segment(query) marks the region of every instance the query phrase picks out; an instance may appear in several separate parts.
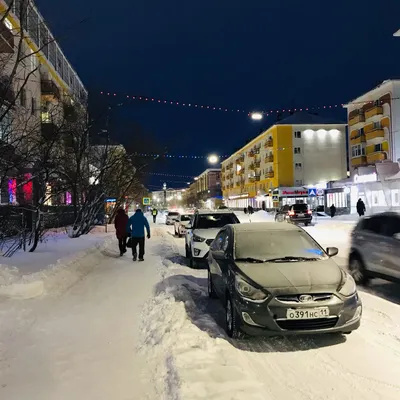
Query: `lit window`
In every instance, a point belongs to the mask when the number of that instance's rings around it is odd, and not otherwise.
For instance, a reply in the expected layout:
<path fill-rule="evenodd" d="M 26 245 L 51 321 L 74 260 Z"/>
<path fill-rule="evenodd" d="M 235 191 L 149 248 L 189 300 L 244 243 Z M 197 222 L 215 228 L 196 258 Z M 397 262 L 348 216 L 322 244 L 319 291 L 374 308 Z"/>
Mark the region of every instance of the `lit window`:
<path fill-rule="evenodd" d="M 13 25 L 12 24 L 7 17 L 6 19 L 5 17 L 4 21 L 4 25 L 10 30 L 14 29 L 13 28 Z"/>
<path fill-rule="evenodd" d="M 44 123 L 49 123 L 51 122 L 50 113 L 48 112 L 42 112 L 41 115 L 41 121 Z"/>

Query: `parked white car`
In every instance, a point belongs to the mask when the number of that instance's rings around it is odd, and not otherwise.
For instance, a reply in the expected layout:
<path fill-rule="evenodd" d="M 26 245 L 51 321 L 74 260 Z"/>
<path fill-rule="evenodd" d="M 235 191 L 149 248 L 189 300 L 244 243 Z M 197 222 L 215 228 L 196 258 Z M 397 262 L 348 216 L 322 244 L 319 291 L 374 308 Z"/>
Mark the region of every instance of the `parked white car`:
<path fill-rule="evenodd" d="M 178 218 L 175 222 L 174 224 L 175 236 L 181 237 L 185 235 L 187 226 L 190 224 L 193 218 L 193 214 L 180 214 Z"/>
<path fill-rule="evenodd" d="M 236 215 L 230 210 L 218 210 L 214 211 L 206 210 L 199 210 L 194 214 L 192 223 L 186 226 L 185 245 L 186 256 L 189 260 L 190 267 L 194 268 L 199 263 L 207 261 L 207 257 L 210 245 L 212 243 L 220 229 L 229 224 L 236 224 L 240 222 Z"/>
<path fill-rule="evenodd" d="M 166 217 L 166 225 L 174 225 L 174 224 L 177 220 L 179 217 L 179 212 L 173 212 L 169 211 Z"/>

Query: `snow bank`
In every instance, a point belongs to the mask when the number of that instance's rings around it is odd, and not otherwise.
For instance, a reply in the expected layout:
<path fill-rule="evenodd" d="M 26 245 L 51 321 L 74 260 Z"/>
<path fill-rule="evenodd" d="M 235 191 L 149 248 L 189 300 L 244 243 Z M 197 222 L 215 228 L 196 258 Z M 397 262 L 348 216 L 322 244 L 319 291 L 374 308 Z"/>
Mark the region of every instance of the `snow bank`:
<path fill-rule="evenodd" d="M 0 264 L 0 298 L 8 298 L 31 299 L 46 294 L 56 294 L 64 291 L 92 270 L 103 258 L 103 251 L 111 239 L 110 235 L 89 235 L 76 239 L 70 239 L 64 234 L 49 240 L 38 249 L 37 253 L 17 253 L 13 258 L 1 260 L 11 262 L 12 265 Z"/>

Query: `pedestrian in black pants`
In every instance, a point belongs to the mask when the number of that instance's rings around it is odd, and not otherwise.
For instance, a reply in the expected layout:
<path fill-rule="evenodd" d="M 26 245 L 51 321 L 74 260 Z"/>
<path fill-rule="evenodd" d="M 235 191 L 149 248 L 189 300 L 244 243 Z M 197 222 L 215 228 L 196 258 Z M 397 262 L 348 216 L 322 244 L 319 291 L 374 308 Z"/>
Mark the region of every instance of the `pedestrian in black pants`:
<path fill-rule="evenodd" d="M 118 240 L 120 255 L 121 256 L 126 253 L 128 233 L 127 232 L 127 225 L 129 218 L 125 211 L 122 208 L 117 211 L 117 214 L 115 220 L 116 235 Z"/>
<path fill-rule="evenodd" d="M 137 247 L 139 244 L 139 261 L 144 261 L 145 247 L 145 228 L 147 232 L 147 238 L 150 239 L 150 227 L 146 217 L 144 216 L 142 211 L 139 208 L 129 220 L 127 230 L 131 232 L 131 237 L 132 251 L 133 261 L 137 261 Z"/>

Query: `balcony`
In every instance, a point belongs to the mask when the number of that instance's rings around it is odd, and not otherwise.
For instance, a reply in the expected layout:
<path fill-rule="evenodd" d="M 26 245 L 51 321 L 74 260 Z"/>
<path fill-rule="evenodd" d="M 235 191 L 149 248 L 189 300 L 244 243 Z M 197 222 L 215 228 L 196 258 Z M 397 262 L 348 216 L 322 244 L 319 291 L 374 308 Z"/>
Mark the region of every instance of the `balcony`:
<path fill-rule="evenodd" d="M 255 169 L 255 163 L 251 163 L 253 164 L 250 164 L 249 169 L 250 170 L 254 171 Z"/>
<path fill-rule="evenodd" d="M 381 106 L 374 106 L 374 107 L 365 112 L 365 119 L 367 120 L 376 116 L 380 116 L 383 115 L 383 107 Z"/>
<path fill-rule="evenodd" d="M 273 147 L 273 139 L 271 138 L 272 139 L 268 139 L 266 143 L 266 147 Z"/>
<path fill-rule="evenodd" d="M 51 80 L 42 80 L 41 83 L 41 92 L 42 96 L 47 97 L 52 100 L 56 100 L 60 99 L 60 91 L 56 84 Z"/>
<path fill-rule="evenodd" d="M 261 161 L 256 161 L 254 162 L 254 166 L 256 169 L 260 168 L 261 165 Z"/>
<path fill-rule="evenodd" d="M 240 156 L 242 157 L 239 157 L 236 161 L 237 164 L 241 164 L 244 163 L 245 159 L 244 156 Z"/>
<path fill-rule="evenodd" d="M 369 164 L 373 164 L 381 162 L 386 160 L 387 158 L 387 153 L 382 151 L 378 151 L 373 153 L 367 154 L 367 163 Z"/>
<path fill-rule="evenodd" d="M 268 178 L 273 178 L 274 176 L 274 171 L 270 171 L 266 174 Z"/>
<path fill-rule="evenodd" d="M 245 172 L 245 170 L 243 167 L 242 169 L 238 171 L 238 175 L 243 176 Z"/>
<path fill-rule="evenodd" d="M 358 144 L 363 143 L 367 140 L 366 139 L 365 135 L 363 135 L 359 133 L 356 134 L 350 137 L 351 146 L 352 145 L 354 145 Z"/>
<path fill-rule="evenodd" d="M 360 113 L 352 117 L 349 121 L 349 125 L 352 126 L 357 125 L 357 124 L 365 122 L 365 115 Z"/>
<path fill-rule="evenodd" d="M 385 134 L 384 129 L 380 128 L 376 129 L 375 129 L 367 133 L 366 134 L 366 140 L 369 141 L 379 138 L 384 138 Z"/>
<path fill-rule="evenodd" d="M 267 162 L 273 162 L 274 160 L 274 156 L 272 155 L 268 155 L 267 157 L 266 155 L 265 162 L 269 163 Z"/>
<path fill-rule="evenodd" d="M 249 182 L 255 182 L 255 176 L 250 176 L 249 178 Z"/>
<path fill-rule="evenodd" d="M 351 161 L 352 166 L 356 166 L 365 165 L 367 164 L 367 157 L 365 156 L 360 156 L 358 157 L 352 158 Z"/>
<path fill-rule="evenodd" d="M 255 181 L 259 182 L 261 180 L 261 176 L 260 175 L 256 175 L 255 177 Z"/>
<path fill-rule="evenodd" d="M 249 152 L 248 155 L 249 157 L 254 158 L 255 156 L 255 154 L 253 150 Z"/>

